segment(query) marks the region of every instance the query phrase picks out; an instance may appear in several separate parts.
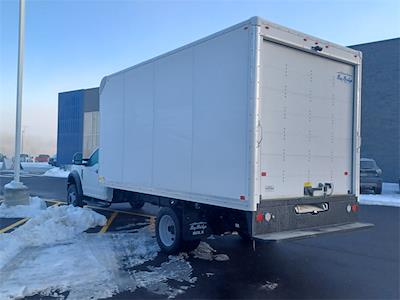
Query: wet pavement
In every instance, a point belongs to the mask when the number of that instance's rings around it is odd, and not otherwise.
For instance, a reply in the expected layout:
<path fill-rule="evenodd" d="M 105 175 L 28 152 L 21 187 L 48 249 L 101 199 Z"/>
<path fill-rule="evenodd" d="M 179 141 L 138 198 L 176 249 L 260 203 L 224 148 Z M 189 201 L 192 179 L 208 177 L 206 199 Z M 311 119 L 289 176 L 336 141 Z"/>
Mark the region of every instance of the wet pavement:
<path fill-rule="evenodd" d="M 187 258 L 193 269 L 192 277 L 198 277 L 191 287 L 176 296 L 177 299 L 301 299 L 309 298 L 316 299 L 396 299 L 400 297 L 399 285 L 400 279 L 399 274 L 400 212 L 399 208 L 391 207 L 362 205 L 360 211 L 360 221 L 374 223 L 375 227 L 369 229 L 344 233 L 337 233 L 307 239 L 277 243 L 257 243 L 255 251 L 251 245 L 245 243 L 236 235 L 223 236 L 205 240 L 216 250 L 229 256 L 231 260 L 222 262 L 201 260 L 191 256 Z M 142 210 L 134 211 L 124 204 L 118 204 L 106 209 L 95 209 L 109 218 L 115 215 L 105 232 L 121 232 L 152 225 L 157 208 L 147 205 Z M 38 177 L 27 177 L 22 179 L 31 189 L 31 194 L 54 200 L 48 204 L 53 204 L 65 195 L 65 179 Z M 112 299 L 144 299 L 167 298 L 167 295 L 160 295 L 145 288 L 138 288 L 133 292 L 123 292 L 112 297 Z M 168 260 L 167 256 L 160 253 L 148 265 L 159 266 Z M 0 229 L 11 225 L 20 219 L 1 219 Z M 93 233 L 101 232 L 103 226 L 88 230 Z M 179 282 L 172 279 L 168 281 L 171 286 L 178 286 Z M 46 299 L 42 296 L 33 296 L 28 299 Z M 0 178 L 0 186 L 5 185 L 4 178 Z"/>

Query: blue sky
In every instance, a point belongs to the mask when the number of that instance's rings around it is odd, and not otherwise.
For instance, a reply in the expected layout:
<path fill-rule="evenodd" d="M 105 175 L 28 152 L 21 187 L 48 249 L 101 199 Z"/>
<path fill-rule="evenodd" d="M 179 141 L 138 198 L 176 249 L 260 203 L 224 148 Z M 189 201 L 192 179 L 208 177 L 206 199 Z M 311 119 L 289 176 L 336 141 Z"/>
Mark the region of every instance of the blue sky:
<path fill-rule="evenodd" d="M 188 43 L 256 15 L 285 26 L 293 28 L 342 45 L 350 45 L 392 38 L 400 36 L 400 2 L 387 0 L 375 1 L 362 0 L 338 1 L 190 1 L 26 1 L 26 36 L 23 104 L 24 150 L 33 154 L 44 153 L 55 154 L 57 123 L 57 92 L 98 86 L 102 77 Z M 0 0 L 0 152 L 11 154 L 13 150 L 13 141 L 15 116 L 18 22 L 18 1 Z"/>

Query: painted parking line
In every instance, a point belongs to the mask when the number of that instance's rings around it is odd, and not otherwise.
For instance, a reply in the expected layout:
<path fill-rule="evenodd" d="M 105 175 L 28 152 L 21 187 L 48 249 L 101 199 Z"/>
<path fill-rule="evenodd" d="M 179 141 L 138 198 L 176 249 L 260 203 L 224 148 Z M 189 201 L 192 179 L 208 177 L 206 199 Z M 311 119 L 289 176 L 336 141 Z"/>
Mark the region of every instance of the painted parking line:
<path fill-rule="evenodd" d="M 23 218 L 23 219 L 16 221 L 18 222 L 13 223 L 8 226 L 4 228 L 0 229 L 0 234 L 3 233 L 5 233 L 16 227 L 17 227 L 23 224 L 31 218 Z M 50 206 L 59 206 L 60 204 L 61 203 L 56 203 L 52 205 Z"/>
<path fill-rule="evenodd" d="M 100 233 L 105 233 L 108 229 L 111 224 L 118 214 L 118 212 L 113 212 L 110 217 L 107 221 L 105 225 L 103 226 L 99 232 Z"/>
<path fill-rule="evenodd" d="M 0 234 L 3 233 L 4 233 L 12 229 L 17 226 L 24 224 L 25 222 L 29 220 L 29 218 L 24 218 L 0 230 Z"/>
<path fill-rule="evenodd" d="M 56 203 L 60 205 L 61 204 L 67 204 L 65 202 L 54 199 L 43 199 L 44 201 L 52 203 Z"/>

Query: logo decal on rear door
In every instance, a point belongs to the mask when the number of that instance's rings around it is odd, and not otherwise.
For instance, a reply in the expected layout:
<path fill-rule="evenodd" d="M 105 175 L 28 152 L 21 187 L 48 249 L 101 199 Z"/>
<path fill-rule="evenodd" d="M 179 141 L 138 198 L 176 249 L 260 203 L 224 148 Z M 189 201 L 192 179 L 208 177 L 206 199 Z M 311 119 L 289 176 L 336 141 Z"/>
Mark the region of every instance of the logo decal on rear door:
<path fill-rule="evenodd" d="M 266 193 L 267 192 L 273 192 L 275 189 L 276 188 L 272 185 L 267 185 L 264 187 Z"/>
<path fill-rule="evenodd" d="M 341 72 L 338 72 L 336 78 L 336 79 L 348 84 L 351 84 L 353 81 L 353 76 L 349 74 Z"/>

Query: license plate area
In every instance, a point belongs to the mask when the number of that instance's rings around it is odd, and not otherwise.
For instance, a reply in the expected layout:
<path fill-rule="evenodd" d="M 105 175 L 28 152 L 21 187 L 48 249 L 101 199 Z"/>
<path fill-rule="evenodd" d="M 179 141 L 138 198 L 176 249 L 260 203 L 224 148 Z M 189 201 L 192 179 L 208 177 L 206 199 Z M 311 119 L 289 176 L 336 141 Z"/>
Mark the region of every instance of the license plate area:
<path fill-rule="evenodd" d="M 322 202 L 324 203 L 310 204 L 304 204 L 296 205 L 294 208 L 296 214 L 317 214 L 321 212 L 325 212 L 329 210 L 329 203 L 327 202 Z"/>

